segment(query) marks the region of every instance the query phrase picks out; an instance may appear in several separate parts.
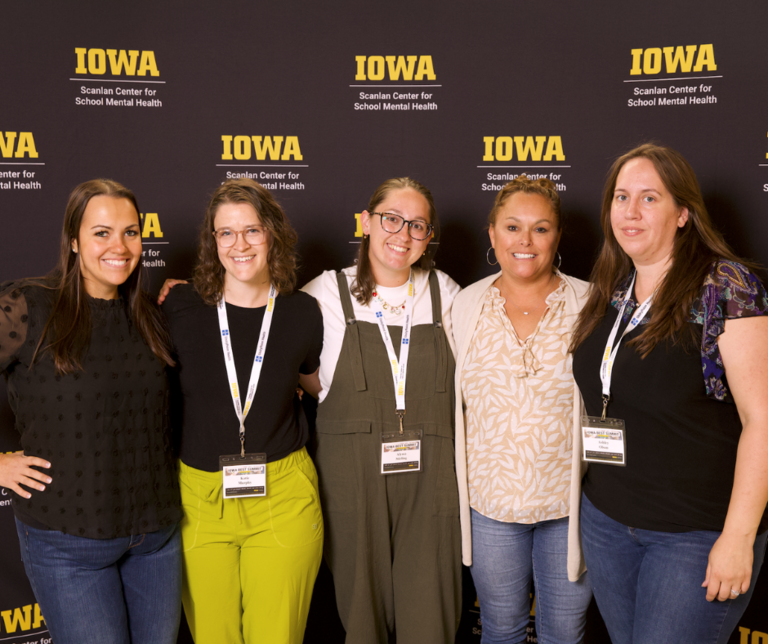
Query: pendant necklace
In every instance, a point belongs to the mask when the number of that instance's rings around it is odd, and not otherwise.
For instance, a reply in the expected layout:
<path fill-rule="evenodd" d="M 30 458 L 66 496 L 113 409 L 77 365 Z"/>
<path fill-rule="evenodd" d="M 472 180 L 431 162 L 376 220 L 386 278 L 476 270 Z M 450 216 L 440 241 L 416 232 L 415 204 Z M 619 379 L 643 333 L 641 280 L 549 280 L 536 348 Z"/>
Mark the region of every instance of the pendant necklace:
<path fill-rule="evenodd" d="M 549 293 L 545 296 L 544 300 L 537 305 L 529 311 L 525 311 L 512 301 L 509 297 L 505 297 L 505 300 L 509 302 L 526 316 L 533 312 L 535 312 L 542 304 L 546 302 L 546 297 L 548 297 Z M 552 277 L 551 279 L 548 283 L 547 288 L 548 288 L 552 281 Z M 553 278 L 555 275 L 553 272 L 552 276 Z"/>

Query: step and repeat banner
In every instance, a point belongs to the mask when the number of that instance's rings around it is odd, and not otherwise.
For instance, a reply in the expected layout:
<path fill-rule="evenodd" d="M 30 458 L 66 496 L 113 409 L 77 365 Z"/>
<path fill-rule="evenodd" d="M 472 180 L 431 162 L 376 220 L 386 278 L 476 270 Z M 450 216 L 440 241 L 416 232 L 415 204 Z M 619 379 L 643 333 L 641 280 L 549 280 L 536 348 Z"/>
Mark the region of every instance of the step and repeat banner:
<path fill-rule="evenodd" d="M 252 177 L 274 192 L 300 235 L 301 284 L 324 270 L 351 264 L 362 233 L 358 217 L 375 187 L 388 177 L 408 175 L 426 184 L 434 194 L 443 232 L 436 264 L 464 286 L 488 274 L 486 218 L 497 190 L 520 173 L 553 179 L 561 194 L 567 223 L 561 246 L 562 271 L 586 279 L 600 240 L 599 217 L 601 191 L 607 169 L 616 156 L 639 143 L 653 140 L 679 149 L 695 167 L 712 217 L 739 254 L 768 265 L 768 59 L 765 30 L 768 8 L 764 2 L 647 2 L 639 3 L 494 0 L 454 1 L 416 0 L 379 3 L 343 0 L 334 3 L 221 1 L 216 3 L 6 0 L 1 7 L 3 36 L 0 40 L 0 280 L 45 274 L 55 262 L 64 207 L 70 190 L 85 179 L 112 177 L 136 191 L 142 211 L 143 262 L 156 289 L 166 277 L 189 276 L 207 196 L 229 177 Z M 0 488 L 0 643 L 45 644 L 51 640 L 20 563 L 9 493 Z M 318 579 L 306 642 L 343 642 L 329 574 L 325 570 Z M 741 644 L 768 643 L 768 574 L 763 576 L 750 607 L 730 642 Z M 470 575 L 465 575 L 464 615 L 456 642 L 479 642 L 482 625 Z M 17 449 L 17 438 L 4 389 L 0 390 L 0 451 Z M 609 640 L 593 605 L 587 641 L 606 644 Z"/>

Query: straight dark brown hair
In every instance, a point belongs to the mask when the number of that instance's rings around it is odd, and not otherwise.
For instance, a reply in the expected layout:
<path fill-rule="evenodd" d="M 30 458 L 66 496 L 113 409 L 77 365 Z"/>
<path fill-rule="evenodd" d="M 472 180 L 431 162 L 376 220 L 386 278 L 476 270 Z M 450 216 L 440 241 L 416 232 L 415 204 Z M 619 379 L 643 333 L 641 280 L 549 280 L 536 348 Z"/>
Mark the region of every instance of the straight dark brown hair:
<path fill-rule="evenodd" d="M 286 215 L 271 193 L 260 184 L 250 178 L 228 179 L 215 190 L 208 203 L 200 233 L 197 262 L 193 273 L 193 284 L 200 295 L 207 304 L 216 306 L 223 294 L 225 270 L 219 258 L 216 240 L 213 234 L 216 213 L 219 207 L 225 204 L 245 203 L 251 205 L 255 210 L 262 225 L 268 233 L 268 238 L 265 243 L 269 244 L 267 259 L 270 279 L 280 294 L 289 296 L 296 287 L 297 255 L 295 250 L 298 238 Z"/>
<path fill-rule="evenodd" d="M 438 247 L 440 232 L 439 223 L 432 195 L 428 188 L 419 182 L 408 177 L 390 178 L 378 186 L 371 197 L 367 208 L 368 212 L 374 212 L 381 202 L 385 200 L 392 191 L 406 189 L 413 189 L 424 197 L 428 203 L 430 222 L 433 227 L 433 234 L 425 252 L 414 265 L 426 271 L 432 270 L 433 264 L 433 259 Z M 357 263 L 357 276 L 350 290 L 360 304 L 365 305 L 370 304 L 376 287 L 376 283 L 369 256 L 370 246 L 369 236 L 364 236 L 359 247 Z"/>
<path fill-rule="evenodd" d="M 671 264 L 658 289 L 651 308 L 651 318 L 638 336 L 630 342 L 642 357 L 646 357 L 660 341 L 680 342 L 688 350 L 695 346 L 694 331 L 688 323 L 693 304 L 700 295 L 706 277 L 715 261 L 722 259 L 742 263 L 754 270 L 754 265 L 737 257 L 714 226 L 707 212 L 696 176 L 691 166 L 680 153 L 670 148 L 648 143 L 635 148 L 618 158 L 609 171 L 602 198 L 601 224 L 604 237 L 601 249 L 590 278 L 591 288 L 589 297 L 579 316 L 572 339 L 571 350 L 575 350 L 599 325 L 617 287 L 634 269 L 632 261 L 623 250 L 614 236 L 611 221 L 611 208 L 618 175 L 623 166 L 632 159 L 645 158 L 652 162 L 665 187 L 671 194 L 677 206 L 687 208 L 689 214 L 687 223 L 677 230 L 672 252 Z"/>
<path fill-rule="evenodd" d="M 51 353 L 58 374 L 67 374 L 82 369 L 82 358 L 90 346 L 91 330 L 91 314 L 81 268 L 80 256 L 72 250 L 72 240 L 78 240 L 83 216 L 89 202 L 93 197 L 102 196 L 128 200 L 136 210 L 136 218 L 139 223 L 139 208 L 134 193 L 117 182 L 107 179 L 96 179 L 82 183 L 72 191 L 67 204 L 61 237 L 59 261 L 55 269 L 44 278 L 29 281 L 54 291 L 54 304 L 32 359 L 32 365 L 36 358 L 46 353 Z M 168 365 L 174 365 L 171 355 L 171 340 L 158 307 L 142 289 L 144 278 L 142 263 L 140 262 L 125 282 L 118 287 L 118 293 L 123 299 L 129 316 L 142 338 L 159 360 Z"/>

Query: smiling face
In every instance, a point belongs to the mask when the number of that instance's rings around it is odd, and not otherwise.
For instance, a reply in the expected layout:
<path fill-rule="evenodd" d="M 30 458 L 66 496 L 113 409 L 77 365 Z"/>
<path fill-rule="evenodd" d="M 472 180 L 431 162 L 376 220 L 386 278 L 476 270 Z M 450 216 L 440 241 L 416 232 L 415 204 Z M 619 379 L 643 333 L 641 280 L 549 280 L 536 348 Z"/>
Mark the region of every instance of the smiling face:
<path fill-rule="evenodd" d="M 78 254 L 81 274 L 83 278 L 86 291 L 91 297 L 103 299 L 114 299 L 118 297 L 118 287 L 126 281 L 138 264 L 141 257 L 142 249 L 139 222 L 139 215 L 133 205 L 128 199 L 100 195 L 91 198 L 86 205 L 81 222 L 78 238 L 71 241 L 72 250 Z"/>
<path fill-rule="evenodd" d="M 494 224 L 489 229 L 489 235 L 500 267 L 505 277 L 514 279 L 534 282 L 540 279 L 551 277 L 553 262 L 561 234 L 551 203 L 544 197 L 538 194 L 517 192 L 508 197 L 497 213 Z"/>
<path fill-rule="evenodd" d="M 613 232 L 619 244 L 636 265 L 652 265 L 668 261 L 671 256 L 677 230 L 685 225 L 688 219 L 688 209 L 678 206 L 650 160 L 640 157 L 628 161 L 619 172 L 614 190 L 611 208 L 611 223 Z"/>
<path fill-rule="evenodd" d="M 219 206 L 214 217 L 214 230 L 219 233 L 226 230 L 244 232 L 238 235 L 233 246 L 226 248 L 217 243 L 218 257 L 225 270 L 225 288 L 229 285 L 234 286 L 233 282 L 261 287 L 269 283 L 270 277 L 267 257 L 270 246 L 269 232 L 265 232 L 264 241 L 256 245 L 251 245 L 246 241 L 244 231 L 263 228 L 261 221 L 255 209 L 250 203 L 225 203 Z"/>
<path fill-rule="evenodd" d="M 363 233 L 370 236 L 368 253 L 374 277 L 377 283 L 383 286 L 397 286 L 404 283 L 408 278 L 411 265 L 418 261 L 427 248 L 431 236 L 423 240 L 415 240 L 410 236 L 408 223 L 397 233 L 386 232 L 382 227 L 380 216 L 371 214 L 366 209 L 361 216 Z M 409 221 L 418 220 L 427 224 L 431 223 L 429 205 L 425 197 L 412 188 L 391 190 L 375 208 L 375 212 L 396 214 Z"/>

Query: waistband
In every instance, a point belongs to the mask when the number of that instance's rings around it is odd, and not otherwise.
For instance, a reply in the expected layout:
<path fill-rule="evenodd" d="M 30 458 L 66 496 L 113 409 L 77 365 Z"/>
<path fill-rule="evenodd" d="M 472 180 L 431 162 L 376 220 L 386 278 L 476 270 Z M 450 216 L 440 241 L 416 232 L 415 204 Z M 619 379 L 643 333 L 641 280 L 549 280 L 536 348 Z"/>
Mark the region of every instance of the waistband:
<path fill-rule="evenodd" d="M 189 487 L 197 488 L 197 494 L 202 501 L 219 505 L 219 518 L 223 518 L 224 501 L 222 490 L 222 471 L 210 472 L 191 467 L 179 460 L 178 463 L 180 480 Z M 305 447 L 302 448 L 277 461 L 267 463 L 267 481 L 274 480 L 292 471 L 306 462 L 311 460 Z M 251 502 L 260 498 L 247 497 L 242 499 L 229 499 L 225 502 L 237 504 L 238 512 L 242 523 L 241 506 L 243 502 Z"/>

